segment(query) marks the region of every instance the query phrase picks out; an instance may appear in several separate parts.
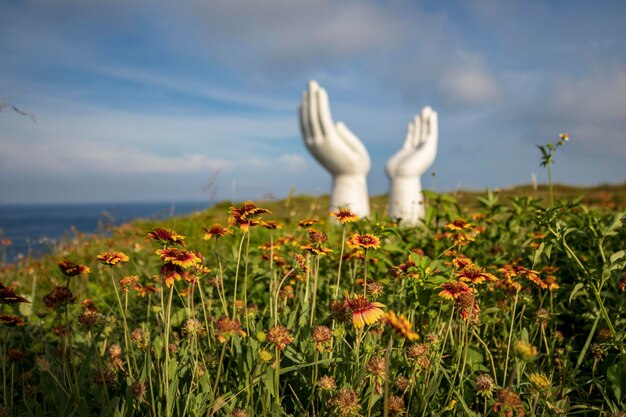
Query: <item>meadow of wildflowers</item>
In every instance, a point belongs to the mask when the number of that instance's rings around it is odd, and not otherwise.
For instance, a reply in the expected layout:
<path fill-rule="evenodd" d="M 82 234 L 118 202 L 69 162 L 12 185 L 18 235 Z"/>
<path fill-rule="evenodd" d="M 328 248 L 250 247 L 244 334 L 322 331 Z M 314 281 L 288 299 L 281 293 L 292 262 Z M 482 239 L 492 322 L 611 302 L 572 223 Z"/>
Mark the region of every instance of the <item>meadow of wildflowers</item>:
<path fill-rule="evenodd" d="M 625 203 L 586 205 L 577 200 L 559 200 L 550 204 L 528 196 L 505 199 L 491 192 L 481 196 L 469 207 L 453 197 L 427 192 L 427 213 L 423 227 L 405 228 L 383 215 L 361 220 L 345 209 L 327 216 L 318 200 L 306 197 L 268 203 L 221 204 L 197 215 L 156 224 L 139 221 L 119 228 L 111 237 L 80 241 L 46 258 L 3 267 L 0 273 L 2 382 L 0 415 L 21 416 L 264 416 L 396 416 L 475 415 L 508 416 L 558 415 L 623 416 L 626 411 L 625 309 L 626 303 Z"/>

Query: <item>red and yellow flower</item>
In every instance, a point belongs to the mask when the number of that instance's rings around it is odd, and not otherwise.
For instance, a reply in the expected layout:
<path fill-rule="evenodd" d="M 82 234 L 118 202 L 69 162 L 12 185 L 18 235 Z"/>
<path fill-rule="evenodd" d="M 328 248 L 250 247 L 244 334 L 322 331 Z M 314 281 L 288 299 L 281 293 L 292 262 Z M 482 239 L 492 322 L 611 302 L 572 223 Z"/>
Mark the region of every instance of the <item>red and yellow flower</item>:
<path fill-rule="evenodd" d="M 345 208 L 347 209 L 339 209 L 335 212 L 331 212 L 330 215 L 334 217 L 339 221 L 340 221 L 343 226 L 346 223 L 358 221 L 359 217 L 349 209 Z"/>
<path fill-rule="evenodd" d="M 27 323 L 24 320 L 19 317 L 14 315 L 10 315 L 0 314 L 0 324 L 9 327 L 23 326 Z"/>
<path fill-rule="evenodd" d="M 261 222 L 256 218 L 262 214 L 271 213 L 269 210 L 258 207 L 252 201 L 245 201 L 239 208 L 235 207 L 230 207 L 229 212 L 230 216 L 228 220 L 229 224 L 239 226 L 240 230 L 248 231 L 250 227 L 258 225 Z"/>
<path fill-rule="evenodd" d="M 122 252 L 114 251 L 106 252 L 97 255 L 96 259 L 102 263 L 106 265 L 113 266 L 119 263 L 125 262 L 129 262 L 129 257 Z"/>
<path fill-rule="evenodd" d="M 347 242 L 349 246 L 353 248 L 372 249 L 376 249 L 380 248 L 381 243 L 379 238 L 371 234 L 353 234 Z"/>
<path fill-rule="evenodd" d="M 366 297 L 359 295 L 355 295 L 353 298 L 346 300 L 346 306 L 352 315 L 352 320 L 354 327 L 358 329 L 362 328 L 366 325 L 372 325 L 385 316 L 384 312 L 381 308 L 386 306 L 384 304 L 377 302 L 369 301 Z"/>
<path fill-rule="evenodd" d="M 446 228 L 454 232 L 468 230 L 473 228 L 473 225 L 465 220 L 461 218 L 456 218 L 453 222 L 446 225 Z"/>
<path fill-rule="evenodd" d="M 462 281 L 470 282 L 474 284 L 480 284 L 485 281 L 489 281 L 494 282 L 498 280 L 493 274 L 488 273 L 481 267 L 471 264 L 469 264 L 461 270 L 454 275 Z"/>
<path fill-rule="evenodd" d="M 0 283 L 0 304 L 5 304 L 12 305 L 20 303 L 30 303 L 27 299 L 16 294 L 15 289 L 10 286 L 7 287 Z"/>
<path fill-rule="evenodd" d="M 439 294 L 439 297 L 446 299 L 453 300 L 457 299 L 460 295 L 465 294 L 471 294 L 472 290 L 465 282 L 461 281 L 450 281 L 441 285 L 442 290 Z"/>
<path fill-rule="evenodd" d="M 269 329 L 267 333 L 266 339 L 268 342 L 273 344 L 280 350 L 284 349 L 293 339 L 291 336 L 291 333 L 289 329 L 281 324 L 277 324 L 277 325 Z"/>
<path fill-rule="evenodd" d="M 58 266 L 62 273 L 67 276 L 70 277 L 82 274 L 87 274 L 91 271 L 87 266 L 74 263 L 68 260 L 63 260 L 58 263 Z"/>
<path fill-rule="evenodd" d="M 242 330 L 241 324 L 238 320 L 229 318 L 225 316 L 221 316 L 217 321 L 216 325 L 218 332 L 217 338 L 221 343 L 225 343 L 227 340 L 227 338 L 233 335 L 237 335 L 241 337 L 245 337 L 247 336 L 246 332 Z"/>
<path fill-rule="evenodd" d="M 215 223 L 217 224 L 213 224 L 210 228 L 203 228 L 203 229 L 205 233 L 203 237 L 204 240 L 209 240 L 213 237 L 219 238 L 223 237 L 227 234 L 233 233 L 227 228 L 222 226 L 222 225 Z"/>
<path fill-rule="evenodd" d="M 298 222 L 298 226 L 302 228 L 307 228 L 319 222 L 319 220 L 315 219 L 303 219 Z"/>
<path fill-rule="evenodd" d="M 182 246 L 186 246 L 184 240 L 185 236 L 180 235 L 171 229 L 158 227 L 151 230 L 147 232 L 146 239 L 150 239 L 164 245 L 174 244 L 178 244 Z"/>
<path fill-rule="evenodd" d="M 163 262 L 170 263 L 186 268 L 197 264 L 201 262 L 201 259 L 194 252 L 187 250 L 182 250 L 174 248 L 168 249 L 160 249 L 155 252 L 160 257 Z"/>

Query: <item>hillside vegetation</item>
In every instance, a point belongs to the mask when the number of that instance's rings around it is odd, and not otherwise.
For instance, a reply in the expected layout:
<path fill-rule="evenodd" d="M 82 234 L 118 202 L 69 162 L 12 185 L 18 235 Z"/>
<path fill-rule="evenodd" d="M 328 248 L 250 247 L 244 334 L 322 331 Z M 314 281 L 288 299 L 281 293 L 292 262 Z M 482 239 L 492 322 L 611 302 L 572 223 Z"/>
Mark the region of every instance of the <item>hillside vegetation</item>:
<path fill-rule="evenodd" d="M 372 198 L 373 217 L 359 220 L 345 210 L 328 217 L 328 197 L 291 196 L 284 200 L 238 203 L 224 202 L 192 215 L 160 221 L 139 220 L 108 231 L 110 235 L 95 237 L 75 233 L 42 259 L 26 259 L 0 269 L 2 381 L 0 415 L 31 416 L 174 416 L 244 416 L 267 415 L 320 416 L 561 415 L 622 416 L 626 405 L 625 315 L 626 301 L 626 184 L 590 188 L 554 186 L 553 205 L 547 187 L 521 187 L 493 192 L 425 193 L 427 212 L 423 226 L 407 229 L 386 216 L 386 195 Z"/>

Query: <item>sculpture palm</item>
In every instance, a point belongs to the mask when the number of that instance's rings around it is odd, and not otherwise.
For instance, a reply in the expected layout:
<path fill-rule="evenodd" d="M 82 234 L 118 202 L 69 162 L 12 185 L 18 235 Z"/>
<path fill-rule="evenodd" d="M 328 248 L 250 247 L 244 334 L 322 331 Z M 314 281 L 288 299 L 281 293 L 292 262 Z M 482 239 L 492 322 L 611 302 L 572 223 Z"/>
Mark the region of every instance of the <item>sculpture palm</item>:
<path fill-rule="evenodd" d="M 424 216 L 423 198 L 421 192 L 421 184 L 420 177 L 432 164 L 436 156 L 438 137 L 438 123 L 437 114 L 429 107 L 425 107 L 420 114 L 415 117 L 409 124 L 406 137 L 402 148 L 388 160 L 386 172 L 391 182 L 389 210 L 390 216 L 401 219 L 404 224 L 416 225 Z"/>
<path fill-rule="evenodd" d="M 368 216 L 370 212 L 366 178 L 371 166 L 369 155 L 361 141 L 341 122 L 334 124 L 331 114 L 327 92 L 314 81 L 309 81 L 308 90 L 303 93 L 303 99 L 299 109 L 300 127 L 305 144 L 311 153 L 321 165 L 325 167 L 333 177 L 333 184 L 331 194 L 331 210 L 335 210 L 340 207 L 347 207 L 361 217 Z"/>

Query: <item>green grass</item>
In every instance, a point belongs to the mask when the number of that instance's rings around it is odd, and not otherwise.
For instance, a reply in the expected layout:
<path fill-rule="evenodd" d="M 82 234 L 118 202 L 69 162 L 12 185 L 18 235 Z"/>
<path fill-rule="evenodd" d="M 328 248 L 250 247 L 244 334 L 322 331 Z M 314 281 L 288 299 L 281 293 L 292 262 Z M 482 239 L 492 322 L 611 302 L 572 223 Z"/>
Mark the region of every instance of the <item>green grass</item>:
<path fill-rule="evenodd" d="M 548 187 L 521 187 L 493 192 L 427 193 L 427 214 L 423 228 L 401 228 L 385 216 L 386 196 L 372 197 L 373 217 L 343 226 L 327 220 L 328 197 L 293 196 L 281 201 L 256 202 L 273 213 L 260 216 L 282 223 L 280 230 L 252 227 L 249 233 L 232 224 L 230 235 L 203 241 L 204 229 L 217 222 L 226 227 L 232 202 L 225 202 L 194 215 L 161 221 L 136 221 L 113 230 L 110 237 L 73 236 L 50 256 L 2 268 L 0 281 L 33 302 L 12 305 L 5 289 L 1 314 L 25 319 L 25 326 L 0 328 L 3 382 L 0 405 L 7 415 L 198 415 L 390 416 L 395 415 L 560 415 L 614 416 L 624 411 L 626 396 L 625 248 L 626 184 L 589 188 L 554 186 L 555 206 L 549 207 Z M 210 273 L 191 265 L 170 288 L 164 285 L 164 261 L 154 251 L 181 246 L 146 239 L 147 231 L 164 226 L 185 236 L 186 250 L 195 252 Z M 364 305 L 374 318 L 392 311 L 406 319 L 404 335 L 390 323 L 394 318 L 384 318 L 357 329 L 353 321 Z M 368 233 L 380 238 L 381 246 L 356 253 L 344 243 L 353 235 Z M 76 301 L 48 308 L 42 299 L 56 288 L 68 286 Z M 90 267 L 90 274 L 66 278 L 56 265 L 63 258 Z M 96 256 L 106 251 L 123 251 L 131 260 L 110 267 L 96 261 Z M 323 234 L 311 233 L 297 223 L 312 217 L 322 221 L 311 226 Z M 125 292 L 121 278 L 136 275 L 139 285 Z M 440 296 L 454 285 L 463 294 L 454 301 Z M 460 231 L 449 225 L 459 218 L 471 224 Z M 158 291 L 141 296 L 137 290 L 151 286 Z M 325 247 L 333 251 L 322 257 L 315 254 Z M 478 269 L 465 268 L 466 256 Z M 459 285 L 462 275 L 474 279 Z"/>

